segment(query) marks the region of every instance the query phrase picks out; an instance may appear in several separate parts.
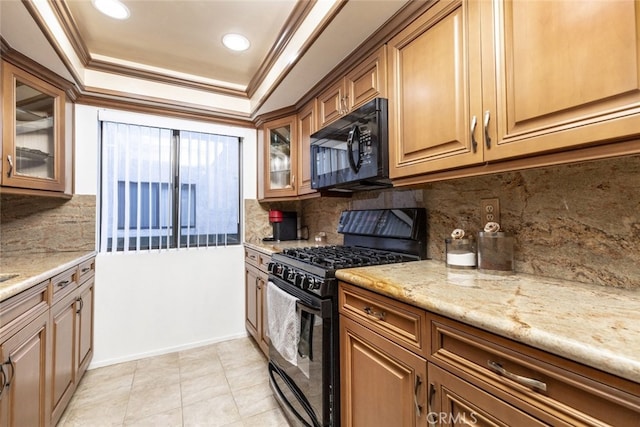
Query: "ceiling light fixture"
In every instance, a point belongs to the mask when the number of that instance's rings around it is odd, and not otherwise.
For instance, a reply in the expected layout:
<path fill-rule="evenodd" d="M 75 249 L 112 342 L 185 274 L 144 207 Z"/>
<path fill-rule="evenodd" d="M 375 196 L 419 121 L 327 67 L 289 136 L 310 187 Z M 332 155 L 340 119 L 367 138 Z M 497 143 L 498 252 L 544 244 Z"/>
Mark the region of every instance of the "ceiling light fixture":
<path fill-rule="evenodd" d="M 225 35 L 222 40 L 223 44 L 228 48 L 235 51 L 243 51 L 247 50 L 250 46 L 250 42 L 246 37 L 239 34 L 230 33 Z"/>
<path fill-rule="evenodd" d="M 91 0 L 94 7 L 104 14 L 115 19 L 123 20 L 129 18 L 130 14 L 129 10 L 123 3 L 118 0 Z"/>

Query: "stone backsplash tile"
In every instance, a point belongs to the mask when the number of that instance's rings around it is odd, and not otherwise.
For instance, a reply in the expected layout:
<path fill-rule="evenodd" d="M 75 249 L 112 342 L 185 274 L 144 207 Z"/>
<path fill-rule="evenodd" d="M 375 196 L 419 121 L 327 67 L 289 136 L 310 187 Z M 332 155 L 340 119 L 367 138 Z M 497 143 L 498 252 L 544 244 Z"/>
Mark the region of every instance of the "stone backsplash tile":
<path fill-rule="evenodd" d="M 409 189 L 394 189 L 357 193 L 350 198 L 326 197 L 305 200 L 295 205 L 312 237 L 318 230 L 327 232 L 329 243 L 340 244 L 343 238 L 336 231 L 340 212 L 345 209 L 367 209 L 401 207 L 426 207 L 428 216 L 428 258 L 444 261 L 444 239 L 456 228 L 463 228 L 468 234 L 477 235 L 484 225 L 480 221 L 480 199 L 497 197 L 500 201 L 502 229 L 515 235 L 515 270 L 521 272 L 617 287 L 640 288 L 640 202 L 640 155 L 618 158 L 452 180 L 427 184 Z M 268 207 L 262 214 L 266 223 Z"/>
<path fill-rule="evenodd" d="M 42 197 L 11 195 L 3 195 L 0 199 L 0 253 L 26 253 L 60 251 L 95 251 L 96 201 L 96 196 L 88 195 L 76 195 L 70 200 Z"/>

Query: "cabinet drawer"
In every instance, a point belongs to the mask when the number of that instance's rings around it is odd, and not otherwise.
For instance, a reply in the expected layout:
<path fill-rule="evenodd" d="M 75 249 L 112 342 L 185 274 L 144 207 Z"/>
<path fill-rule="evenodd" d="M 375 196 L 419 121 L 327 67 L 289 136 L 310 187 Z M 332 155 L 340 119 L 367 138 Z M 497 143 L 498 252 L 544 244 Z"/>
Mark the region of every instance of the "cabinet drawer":
<path fill-rule="evenodd" d="M 251 249 L 245 247 L 245 262 L 246 262 L 257 267 L 259 266 L 260 260 L 260 254 L 258 251 Z"/>
<path fill-rule="evenodd" d="M 48 309 L 48 289 L 49 281 L 47 280 L 8 299 L 0 302 L 0 342 L 4 336 L 11 335 L 13 330 L 22 326 L 22 321 L 30 318 L 34 315 Z"/>
<path fill-rule="evenodd" d="M 271 256 L 253 249 L 247 248 L 245 246 L 245 262 L 254 266 L 266 273 L 268 272 L 268 263 L 270 262 Z"/>
<path fill-rule="evenodd" d="M 77 288 L 77 269 L 75 266 L 74 268 L 67 270 L 64 272 L 59 274 L 51 279 L 52 290 L 53 296 L 53 303 L 58 301 L 70 292 Z"/>
<path fill-rule="evenodd" d="M 577 419 L 584 425 L 601 425 L 626 426 L 636 425 L 640 415 L 640 385 L 547 353 L 442 317 L 430 315 L 431 339 L 430 361 L 437 364 L 494 395 L 554 425 L 573 425 Z"/>
<path fill-rule="evenodd" d="M 353 319 L 393 341 L 413 351 L 423 352 L 427 341 L 426 336 L 427 330 L 426 313 L 422 310 L 346 283 L 340 281 L 339 294 L 339 312 Z"/>
<path fill-rule="evenodd" d="M 264 254 L 260 253 L 259 256 L 259 261 L 258 265 L 259 269 L 266 273 L 268 273 L 268 265 L 271 259 L 271 256 L 269 255 Z"/>
<path fill-rule="evenodd" d="M 95 275 L 95 258 L 90 259 L 78 265 L 78 282 L 83 283 L 86 279 Z"/>

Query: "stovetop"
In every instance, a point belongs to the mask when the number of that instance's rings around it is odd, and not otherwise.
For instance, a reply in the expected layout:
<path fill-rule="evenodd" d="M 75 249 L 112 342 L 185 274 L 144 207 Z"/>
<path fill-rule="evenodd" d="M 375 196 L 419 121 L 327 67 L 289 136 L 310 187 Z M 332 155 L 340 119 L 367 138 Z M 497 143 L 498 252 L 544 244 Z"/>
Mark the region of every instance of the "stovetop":
<path fill-rule="evenodd" d="M 376 249 L 352 246 L 321 246 L 319 247 L 291 248 L 283 250 L 282 255 L 289 258 L 301 261 L 313 266 L 323 268 L 329 271 L 334 271 L 338 269 L 385 264 L 417 260 L 419 257 L 405 254 Z"/>
<path fill-rule="evenodd" d="M 420 260 L 417 256 L 363 247 L 345 246 L 324 246 L 320 247 L 292 248 L 285 249 L 280 253 L 274 254 L 269 265 L 269 273 L 296 287 L 323 297 L 335 297 L 337 293 L 337 282 L 335 278 L 335 271 L 344 268 L 360 267 Z"/>
<path fill-rule="evenodd" d="M 324 246 L 314 246 L 298 248 L 286 248 L 280 253 L 274 254 L 269 265 L 269 274 L 296 287 L 324 297 L 337 296 L 337 283 L 334 272 L 339 269 L 414 261 L 426 258 L 426 211 L 422 208 L 405 208 L 398 209 L 356 210 L 342 212 L 337 232 L 344 235 L 344 245 Z"/>

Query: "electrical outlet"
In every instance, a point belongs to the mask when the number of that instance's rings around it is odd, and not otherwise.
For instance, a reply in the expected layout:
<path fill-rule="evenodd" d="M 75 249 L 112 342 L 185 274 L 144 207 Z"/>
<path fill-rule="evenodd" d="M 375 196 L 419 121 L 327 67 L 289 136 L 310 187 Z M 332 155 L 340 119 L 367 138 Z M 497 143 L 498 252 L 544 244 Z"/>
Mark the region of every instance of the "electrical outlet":
<path fill-rule="evenodd" d="M 499 198 L 492 198 L 490 199 L 481 199 L 481 227 L 483 228 L 487 222 L 493 222 L 500 223 L 500 215 Z"/>

